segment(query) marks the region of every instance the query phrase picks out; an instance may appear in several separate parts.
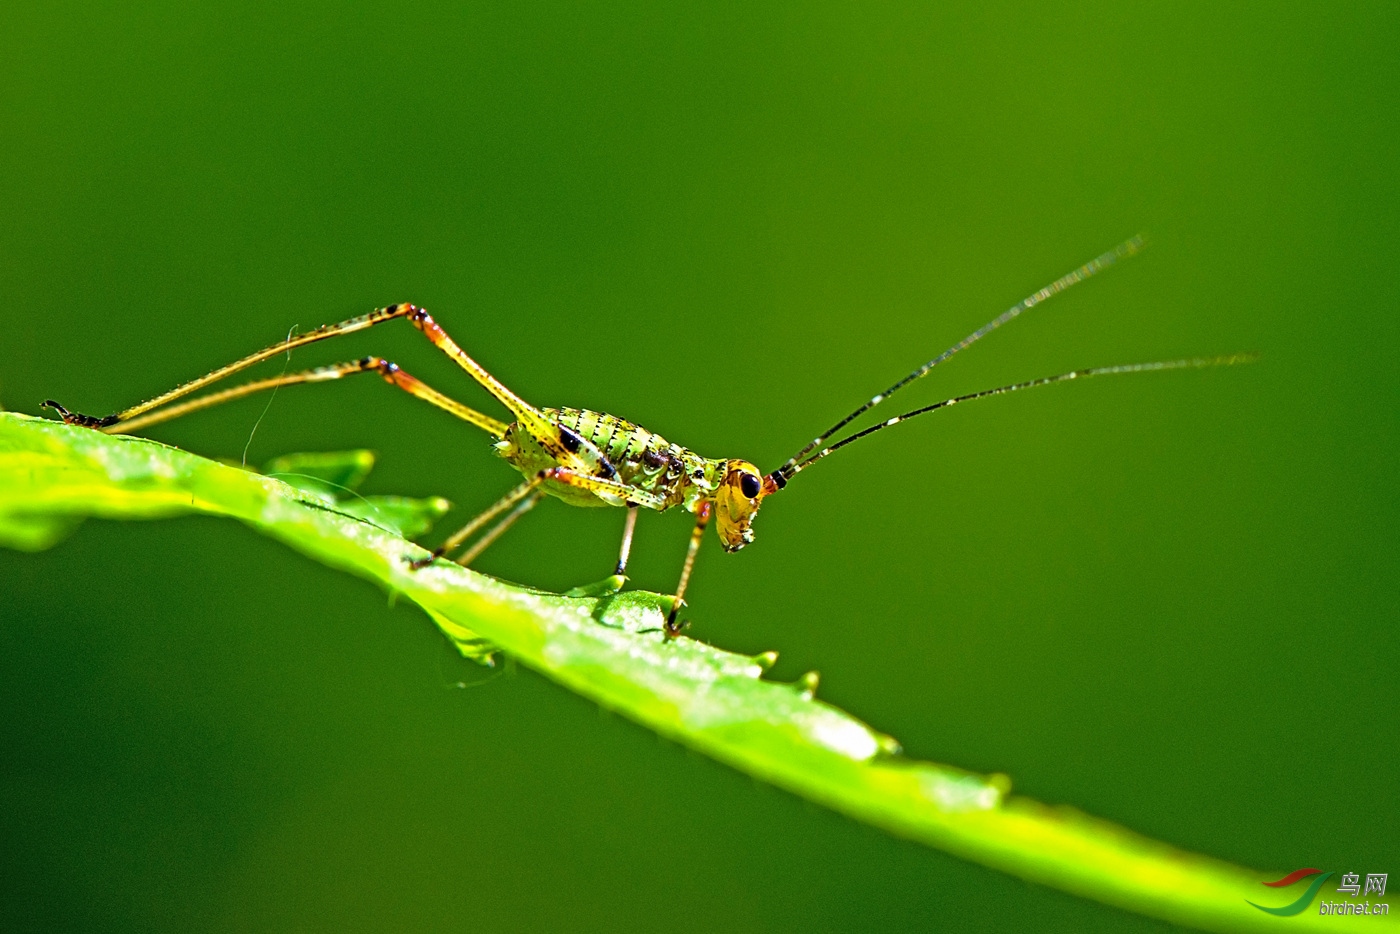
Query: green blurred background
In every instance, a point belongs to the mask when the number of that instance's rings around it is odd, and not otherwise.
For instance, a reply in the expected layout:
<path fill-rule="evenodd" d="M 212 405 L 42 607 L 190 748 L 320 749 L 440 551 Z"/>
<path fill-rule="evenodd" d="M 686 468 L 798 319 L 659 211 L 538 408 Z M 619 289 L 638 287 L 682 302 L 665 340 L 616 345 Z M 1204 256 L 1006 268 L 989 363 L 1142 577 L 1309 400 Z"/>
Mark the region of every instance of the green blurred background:
<path fill-rule="evenodd" d="M 770 469 L 831 421 L 1046 281 L 1140 229 L 1154 240 L 1145 256 L 1033 313 L 908 391 L 894 409 L 1072 367 L 1255 348 L 1264 360 L 1250 368 L 1105 380 L 977 404 L 910 424 L 830 459 L 765 507 L 754 547 L 732 557 L 707 540 L 692 593 L 693 635 L 739 651 L 781 650 L 780 678 L 820 668 L 823 696 L 899 737 L 913 755 L 1011 775 L 1019 792 L 1084 809 L 1175 844 L 1259 868 L 1400 872 L 1397 809 L 1397 302 L 1400 13 L 1393 4 L 1152 4 L 420 5 L 82 3 L 8 6 L 0 16 L 0 403 L 30 413 L 47 396 L 96 414 L 123 407 L 286 335 L 399 300 L 425 304 L 465 347 L 527 399 L 619 413 L 710 456 L 742 456 Z M 0 930 L 193 930 L 1161 930 L 1166 926 L 1027 884 L 850 822 L 671 745 L 520 669 L 486 672 L 458 659 L 419 612 L 227 521 L 191 519 L 147 524 L 88 523 L 51 553 L 0 555 Z M 158 439 L 256 465 L 286 451 L 374 447 L 382 457 L 368 490 L 448 496 L 463 519 L 514 482 L 475 430 L 369 380 L 293 390 L 250 401 L 151 430 Z M 480 561 L 483 571 L 555 589 L 608 573 L 623 514 L 546 504 Z M 295 367 L 377 353 L 485 408 L 485 396 L 405 325 L 296 353 Z M 689 524 L 682 516 L 642 516 L 632 583 L 671 588 Z"/>

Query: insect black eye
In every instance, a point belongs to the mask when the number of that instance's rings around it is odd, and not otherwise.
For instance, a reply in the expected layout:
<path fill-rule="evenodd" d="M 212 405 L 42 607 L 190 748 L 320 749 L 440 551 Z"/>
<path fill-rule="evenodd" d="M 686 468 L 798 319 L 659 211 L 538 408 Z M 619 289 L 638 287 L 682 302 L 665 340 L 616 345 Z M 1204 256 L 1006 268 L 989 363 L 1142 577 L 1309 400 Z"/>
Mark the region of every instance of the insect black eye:
<path fill-rule="evenodd" d="M 748 498 L 755 498 L 759 493 L 761 486 L 759 478 L 753 474 L 749 473 L 742 473 L 740 479 L 740 488 L 743 495 Z"/>

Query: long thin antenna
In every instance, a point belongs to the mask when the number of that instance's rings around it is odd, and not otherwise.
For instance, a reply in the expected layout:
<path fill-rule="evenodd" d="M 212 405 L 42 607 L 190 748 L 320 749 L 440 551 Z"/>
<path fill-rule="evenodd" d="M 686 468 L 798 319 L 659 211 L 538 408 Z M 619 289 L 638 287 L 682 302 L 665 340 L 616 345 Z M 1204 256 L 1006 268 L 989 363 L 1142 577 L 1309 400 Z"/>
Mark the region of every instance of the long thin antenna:
<path fill-rule="evenodd" d="M 823 449 L 797 464 L 784 476 L 783 483 L 792 476 L 847 445 L 882 430 L 919 415 L 946 408 L 960 403 L 1046 385 L 1097 376 L 1182 369 L 1194 369 L 1241 364 L 1256 361 L 1257 353 L 1237 353 L 1220 356 L 1182 359 L 1082 369 L 972 393 L 948 399 L 902 414 L 849 436 L 837 443 Z M 786 465 L 770 475 L 776 479 L 780 471 L 788 469 Z"/>
<path fill-rule="evenodd" d="M 908 384 L 924 376 L 933 368 L 994 330 L 1045 300 L 1141 251 L 1145 245 L 1145 237 L 1139 234 L 1070 272 L 1029 296 L 871 399 L 817 437 L 772 474 L 780 485 L 797 472 L 800 461 L 846 425 Z"/>

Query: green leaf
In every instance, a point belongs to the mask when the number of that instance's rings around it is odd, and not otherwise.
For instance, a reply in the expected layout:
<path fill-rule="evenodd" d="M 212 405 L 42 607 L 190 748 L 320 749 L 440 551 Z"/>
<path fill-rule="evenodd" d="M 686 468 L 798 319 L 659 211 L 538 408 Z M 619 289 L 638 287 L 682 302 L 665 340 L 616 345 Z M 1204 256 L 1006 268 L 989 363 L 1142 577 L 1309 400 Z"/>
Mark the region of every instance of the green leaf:
<path fill-rule="evenodd" d="M 450 502 L 440 497 L 414 498 L 393 495 L 363 496 L 355 492 L 374 467 L 375 454 L 368 450 L 286 454 L 268 462 L 262 473 L 276 478 L 347 515 L 357 517 L 405 538 L 415 538 L 428 532 L 436 521 L 451 508 Z"/>
<path fill-rule="evenodd" d="M 392 495 L 360 496 L 352 500 L 342 500 L 336 506 L 341 512 L 362 519 L 405 538 L 416 538 L 430 531 L 435 521 L 451 509 L 451 502 L 440 497 L 416 498 Z"/>
<path fill-rule="evenodd" d="M 282 455 L 268 462 L 261 471 L 266 475 L 277 477 L 296 487 L 317 492 L 330 491 L 335 496 L 357 489 L 373 468 L 376 458 L 372 451 L 362 449 L 349 451 L 297 453 Z"/>
<path fill-rule="evenodd" d="M 23 551 L 41 551 L 51 547 L 65 538 L 82 523 L 82 516 L 52 515 L 38 515 L 14 512 L 0 517 L 0 546 Z"/>
<path fill-rule="evenodd" d="M 1267 930 L 1281 922 L 1248 903 L 1278 894 L 1259 883 L 1271 877 L 1181 851 L 1068 808 L 1047 806 L 1009 793 L 1009 779 L 901 757 L 893 740 L 816 697 L 815 674 L 788 685 L 761 677 L 776 656 L 734 654 L 684 638 L 667 643 L 660 634 L 668 597 L 642 592 L 569 596 L 534 592 L 443 562 L 415 572 L 407 563 L 427 552 L 389 530 L 382 511 L 367 519 L 363 501 L 326 503 L 278 479 L 228 466 L 145 439 L 118 437 L 10 413 L 0 413 L 0 543 L 32 549 L 51 542 L 83 515 L 135 519 L 198 513 L 233 517 L 329 565 L 372 579 L 419 604 L 464 654 L 480 659 L 494 645 L 545 676 L 655 731 L 757 777 L 862 821 L 1033 881 L 1144 914 L 1213 930 Z M 1329 927 L 1328 919 L 1308 911 L 1285 922 L 1294 930 Z M 1397 928 L 1394 920 L 1376 919 L 1382 930 Z M 298 474 L 309 456 L 298 455 Z"/>

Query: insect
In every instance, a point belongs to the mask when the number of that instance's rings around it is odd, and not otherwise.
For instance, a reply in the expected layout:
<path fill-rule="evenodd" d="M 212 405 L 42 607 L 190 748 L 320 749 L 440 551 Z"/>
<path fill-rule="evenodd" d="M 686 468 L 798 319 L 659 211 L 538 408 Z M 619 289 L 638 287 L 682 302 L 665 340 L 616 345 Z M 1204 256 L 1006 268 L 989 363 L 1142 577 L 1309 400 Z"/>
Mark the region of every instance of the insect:
<path fill-rule="evenodd" d="M 466 566 L 547 494 L 578 507 L 624 507 L 627 512 L 614 580 L 618 587 L 627 567 L 638 511 L 680 508 L 695 515 L 695 522 L 665 628 L 665 638 L 674 638 L 685 625 L 676 623 L 706 526 L 713 520 L 725 552 L 736 552 L 754 540 L 754 520 L 764 500 L 785 488 L 794 476 L 841 448 L 914 417 L 977 399 L 1094 376 L 1228 365 L 1253 359 L 1248 353 L 1081 369 L 954 397 L 918 408 L 827 443 L 850 423 L 938 365 L 1031 308 L 1143 249 L 1143 238 L 1135 236 L 1040 289 L 854 410 L 768 474 L 743 459 L 705 457 L 619 417 L 571 407 L 536 408 L 514 393 L 463 350 L 426 311 L 412 304 L 396 304 L 289 338 L 135 406 L 101 418 L 73 412 L 50 399 L 43 404 L 59 413 L 65 423 L 110 432 L 129 432 L 248 395 L 284 386 L 331 381 L 362 373 L 377 373 L 388 383 L 471 424 L 495 438 L 495 451 L 523 475 L 524 481 L 442 543 L 428 558 L 411 561 L 419 569 L 472 543 L 454 560 Z M 508 409 L 515 421 L 503 422 L 444 395 L 384 358 L 374 356 L 254 381 L 189 399 L 184 398 L 258 363 L 305 345 L 364 330 L 402 317 Z"/>

